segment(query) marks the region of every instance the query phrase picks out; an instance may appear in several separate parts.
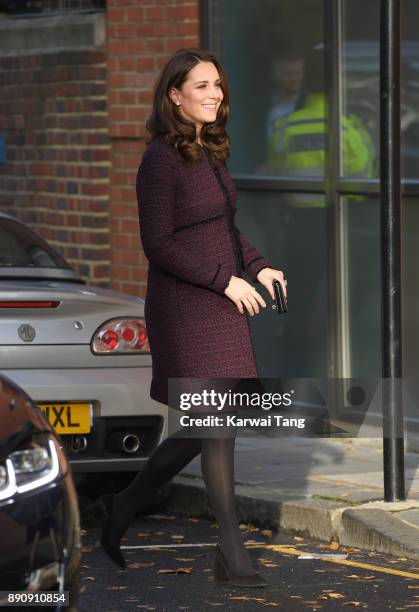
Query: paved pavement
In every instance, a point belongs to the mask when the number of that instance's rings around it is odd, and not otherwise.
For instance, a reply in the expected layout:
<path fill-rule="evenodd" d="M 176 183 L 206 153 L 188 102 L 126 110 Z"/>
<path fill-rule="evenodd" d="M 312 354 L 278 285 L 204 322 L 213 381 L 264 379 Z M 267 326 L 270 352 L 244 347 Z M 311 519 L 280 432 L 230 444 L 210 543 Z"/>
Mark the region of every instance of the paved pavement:
<path fill-rule="evenodd" d="M 336 541 L 341 544 L 415 559 L 419 559 L 419 453 L 405 453 L 407 502 L 387 503 L 383 501 L 382 443 L 379 439 L 361 438 L 356 439 L 280 437 L 238 437 L 236 441 L 235 467 L 236 475 L 236 506 L 240 520 L 261 527 L 298 534 L 328 542 Z M 201 474 L 200 457 L 196 457 L 175 479 L 168 507 L 173 511 L 189 515 L 213 516 L 207 498 Z"/>

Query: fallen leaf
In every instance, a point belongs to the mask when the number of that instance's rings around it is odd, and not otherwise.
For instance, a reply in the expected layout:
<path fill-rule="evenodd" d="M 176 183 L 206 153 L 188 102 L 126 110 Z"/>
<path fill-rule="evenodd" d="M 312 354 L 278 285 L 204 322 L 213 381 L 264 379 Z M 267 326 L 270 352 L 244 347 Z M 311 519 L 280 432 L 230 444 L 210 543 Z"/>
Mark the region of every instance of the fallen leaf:
<path fill-rule="evenodd" d="M 162 574 L 188 574 L 192 572 L 192 568 L 185 567 L 187 568 L 164 569 L 160 569 L 157 573 Z"/>
<path fill-rule="evenodd" d="M 348 601 L 350 602 L 345 602 L 341 604 L 344 606 L 349 606 L 358 607 L 363 605 L 363 602 L 353 601 Z"/>
<path fill-rule="evenodd" d="M 193 558 L 188 558 L 176 557 L 175 560 L 182 562 L 194 561 L 197 559 Z"/>
<path fill-rule="evenodd" d="M 83 577 L 84 580 L 95 581 L 96 579 L 95 577 L 91 576 L 86 576 L 88 577 Z"/>
<path fill-rule="evenodd" d="M 278 607 L 281 605 L 277 602 L 272 602 L 266 601 L 266 598 L 259 598 L 248 596 L 231 596 L 227 599 L 245 601 L 255 601 L 260 604 L 263 605 L 271 607 Z"/>
<path fill-rule="evenodd" d="M 184 539 L 184 535 L 174 534 L 175 535 L 171 535 L 171 538 L 176 540 L 180 540 Z"/>
<path fill-rule="evenodd" d="M 159 551 L 174 552 L 178 552 L 178 550 L 174 548 L 173 549 L 156 546 L 154 546 L 150 549 L 153 551 Z"/>
<path fill-rule="evenodd" d="M 280 565 L 273 562 L 273 560 L 274 559 L 261 557 L 261 558 L 257 559 L 266 567 L 279 567 Z"/>
<path fill-rule="evenodd" d="M 294 536 L 294 537 L 293 539 L 297 541 L 302 541 L 305 539 L 303 538 L 298 536 Z"/>
<path fill-rule="evenodd" d="M 81 548 L 81 552 L 84 553 L 94 552 L 96 549 L 96 547 L 92 546 L 82 546 Z"/>
<path fill-rule="evenodd" d="M 118 590 L 123 590 L 128 589 L 128 586 L 113 586 L 111 587 L 107 587 L 107 590 L 117 591 Z"/>
<path fill-rule="evenodd" d="M 133 562 L 127 565 L 128 568 L 137 569 L 145 567 L 155 566 L 155 562 L 143 562 L 145 563 L 137 562 Z"/>
<path fill-rule="evenodd" d="M 369 575 L 365 576 L 362 576 L 361 579 L 364 580 L 372 580 L 376 579 L 376 576 L 374 575 Z"/>
<path fill-rule="evenodd" d="M 244 531 L 248 531 L 252 532 L 254 531 L 258 531 L 258 528 L 253 526 L 253 525 L 241 523 L 239 526 L 240 530 Z"/>
<path fill-rule="evenodd" d="M 272 537 L 272 530 L 269 529 L 265 529 L 261 531 L 260 532 L 261 535 L 269 538 Z"/>
<path fill-rule="evenodd" d="M 263 598 L 259 598 L 245 595 L 240 595 L 242 596 L 231 596 L 228 598 L 234 600 L 247 601 L 264 601 L 267 599 Z"/>
<path fill-rule="evenodd" d="M 200 521 L 200 519 L 194 518 L 191 517 L 191 518 L 186 519 L 190 522 L 196 523 Z"/>
<path fill-rule="evenodd" d="M 339 593 L 335 593 L 331 592 L 333 593 L 328 593 L 328 597 L 334 599 L 338 599 L 347 597 L 348 596 Z"/>

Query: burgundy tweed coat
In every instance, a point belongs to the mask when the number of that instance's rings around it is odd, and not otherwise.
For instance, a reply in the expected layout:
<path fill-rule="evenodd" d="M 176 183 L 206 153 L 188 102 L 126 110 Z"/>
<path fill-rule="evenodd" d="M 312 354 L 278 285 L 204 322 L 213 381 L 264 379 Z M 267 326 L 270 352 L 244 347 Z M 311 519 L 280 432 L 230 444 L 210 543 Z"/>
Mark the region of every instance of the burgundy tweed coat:
<path fill-rule="evenodd" d="M 168 405 L 168 378 L 252 378 L 258 376 L 247 310 L 242 316 L 234 303 L 223 293 L 232 275 L 241 276 L 244 270 L 254 282 L 258 272 L 271 264 L 248 243 L 235 226 L 236 190 L 225 163 L 220 162 L 204 148 L 201 160 L 193 162 L 181 161 L 161 134 L 151 142 L 144 154 L 137 174 L 137 194 L 142 246 L 149 262 L 147 291 L 145 302 L 145 318 L 152 358 L 152 378 L 150 397 Z"/>

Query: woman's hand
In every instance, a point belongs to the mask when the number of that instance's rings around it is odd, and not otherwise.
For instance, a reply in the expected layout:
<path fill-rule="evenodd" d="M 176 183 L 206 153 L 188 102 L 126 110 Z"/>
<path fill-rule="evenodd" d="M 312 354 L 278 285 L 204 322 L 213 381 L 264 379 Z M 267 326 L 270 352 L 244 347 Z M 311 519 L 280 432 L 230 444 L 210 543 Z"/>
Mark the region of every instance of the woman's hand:
<path fill-rule="evenodd" d="M 252 317 L 253 315 L 259 313 L 259 305 L 266 308 L 266 304 L 262 297 L 253 286 L 243 279 L 233 275 L 230 280 L 229 284 L 224 291 L 225 295 L 235 303 L 240 313 L 244 315 L 244 306 Z"/>
<path fill-rule="evenodd" d="M 264 285 L 269 292 L 273 300 L 275 300 L 275 295 L 273 285 L 273 280 L 279 280 L 282 286 L 284 293 L 286 299 L 287 297 L 287 292 L 286 288 L 287 282 L 284 278 L 284 275 L 282 271 L 270 268 L 263 268 L 257 275 L 257 280 L 263 285 Z"/>

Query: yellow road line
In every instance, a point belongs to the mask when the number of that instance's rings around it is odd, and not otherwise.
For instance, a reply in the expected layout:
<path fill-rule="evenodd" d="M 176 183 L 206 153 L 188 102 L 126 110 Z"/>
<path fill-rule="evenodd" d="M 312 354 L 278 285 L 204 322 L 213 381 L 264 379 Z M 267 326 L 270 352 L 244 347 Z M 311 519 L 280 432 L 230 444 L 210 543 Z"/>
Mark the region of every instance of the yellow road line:
<path fill-rule="evenodd" d="M 377 566 L 345 559 L 335 559 L 325 556 L 326 557 L 316 557 L 320 560 L 341 565 L 345 565 L 378 572 L 401 576 L 404 577 L 419 580 L 419 573 L 414 573 L 381 566 Z M 283 545 L 268 545 L 252 544 L 248 543 L 247 546 L 253 548 L 260 548 L 269 549 L 283 554 L 299 556 L 303 554 L 309 554 L 309 550 L 299 550 Z"/>

